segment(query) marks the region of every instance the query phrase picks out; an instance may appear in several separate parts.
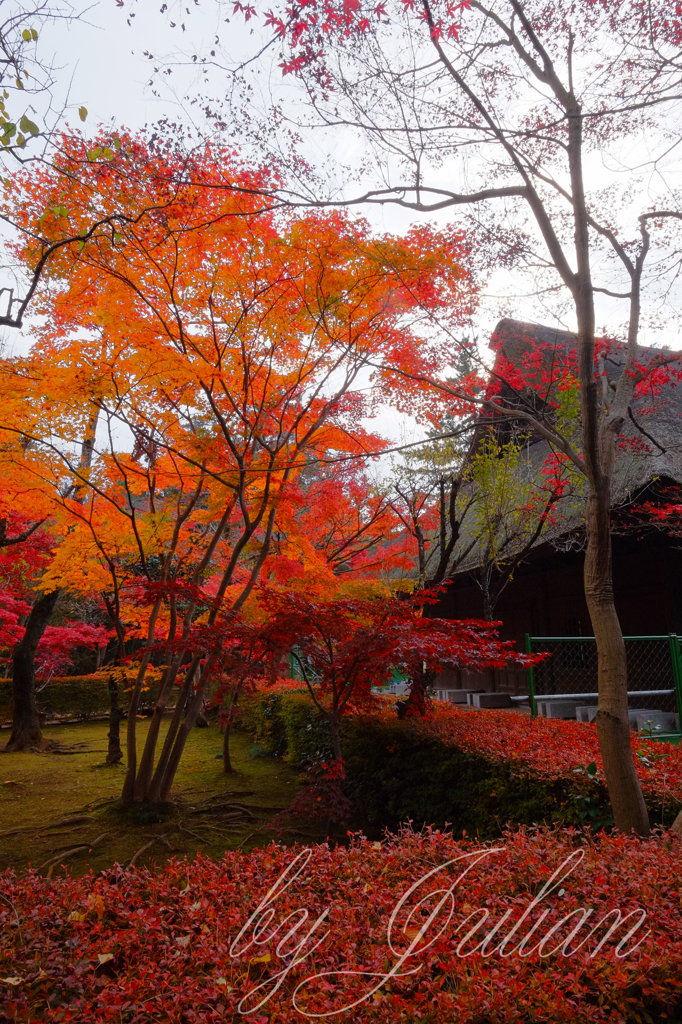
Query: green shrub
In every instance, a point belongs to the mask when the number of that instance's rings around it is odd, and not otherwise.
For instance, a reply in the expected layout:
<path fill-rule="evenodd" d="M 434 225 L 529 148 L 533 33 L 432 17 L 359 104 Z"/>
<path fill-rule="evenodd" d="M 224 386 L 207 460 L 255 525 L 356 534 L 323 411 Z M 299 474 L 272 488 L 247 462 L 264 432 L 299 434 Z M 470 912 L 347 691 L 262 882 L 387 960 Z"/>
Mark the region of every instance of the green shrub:
<path fill-rule="evenodd" d="M 346 772 L 346 791 L 369 827 L 394 827 L 400 822 L 411 820 L 417 828 L 426 823 L 441 828 L 448 824 L 458 833 L 487 838 L 497 836 L 508 823 L 529 824 L 544 822 L 602 827 L 612 823 L 605 787 L 579 776 L 574 783 L 563 780 L 549 781 L 529 775 L 519 776 L 512 765 L 499 764 L 420 732 L 417 724 L 353 715 L 342 719 L 342 740 Z M 329 727 L 305 691 L 266 692 L 244 701 L 240 723 L 269 753 L 282 756 L 298 767 L 332 758 Z"/>
<path fill-rule="evenodd" d="M 86 676 L 60 677 L 52 679 L 44 689 L 39 689 L 36 698 L 38 710 L 48 718 L 74 718 L 86 721 L 94 717 L 99 717 L 109 714 L 110 704 L 108 689 L 108 676 L 101 674 Z M 0 680 L 0 722 L 11 722 L 13 713 L 12 680 Z M 155 677 L 141 696 L 140 714 L 143 714 L 154 706 L 158 695 L 159 679 Z M 127 705 L 128 695 L 119 681 L 119 702 L 125 711 Z"/>
<path fill-rule="evenodd" d="M 529 775 L 518 775 L 513 765 L 494 762 L 419 732 L 418 725 L 408 722 L 389 723 L 353 717 L 344 722 L 343 742 L 348 794 L 370 824 L 394 827 L 398 822 L 411 820 L 417 828 L 427 823 L 442 828 L 448 823 L 457 833 L 486 838 L 498 836 L 507 824 L 557 823 L 600 827 L 612 824 L 605 787 L 581 779 L 572 784 L 564 780 L 549 781 Z"/>
<path fill-rule="evenodd" d="M 271 755 L 284 756 L 297 767 L 318 761 L 330 759 L 332 755 L 329 726 L 314 704 L 306 690 L 265 692 L 244 701 L 240 710 L 239 727 L 248 731 Z"/>
<path fill-rule="evenodd" d="M 345 788 L 365 826 L 395 828 L 399 822 L 412 821 L 416 828 L 426 824 L 442 828 L 448 823 L 456 834 L 491 838 L 499 835 L 505 826 L 544 823 L 571 826 L 611 827 L 612 819 L 606 788 L 598 773 L 579 766 L 556 777 L 519 762 L 518 758 L 503 759 L 496 744 L 494 757 L 475 749 L 463 749 L 453 738 L 424 726 L 420 721 L 401 721 L 389 717 L 348 715 L 342 719 L 342 743 L 346 772 Z M 332 759 L 329 726 L 305 691 L 274 691 L 248 699 L 243 706 L 242 724 L 270 753 L 282 756 L 298 767 Z M 652 821 L 670 826 L 679 809 L 679 802 L 664 786 L 644 790 Z M 499 732 L 507 726 L 507 719 L 489 724 Z M 510 716 L 509 729 L 516 724 Z"/>

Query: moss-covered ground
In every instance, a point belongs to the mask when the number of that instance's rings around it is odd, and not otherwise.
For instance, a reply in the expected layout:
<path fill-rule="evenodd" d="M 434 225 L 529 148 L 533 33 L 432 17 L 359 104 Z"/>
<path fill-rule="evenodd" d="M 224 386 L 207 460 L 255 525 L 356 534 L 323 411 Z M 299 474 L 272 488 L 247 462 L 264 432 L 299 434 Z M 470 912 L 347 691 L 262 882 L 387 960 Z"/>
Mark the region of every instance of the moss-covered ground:
<path fill-rule="evenodd" d="M 57 752 L 0 754 L 0 868 L 50 870 L 49 862 L 54 860 L 53 874 L 63 872 L 59 858 L 64 857 L 72 875 L 91 869 L 98 871 L 117 863 L 128 864 L 137 852 L 137 865 L 163 864 L 170 856 L 194 856 L 198 851 L 214 858 L 228 850 L 266 844 L 273 840 L 325 840 L 324 827 L 295 826 L 282 815 L 300 786 L 298 773 L 283 760 L 261 755 L 248 736 L 239 732 L 230 737 L 234 774 L 224 775 L 220 755 L 222 740 L 216 725 L 192 730 L 176 777 L 171 806 L 162 814 L 144 807 L 124 812 L 117 806 L 125 771 L 124 766 L 106 766 L 107 722 L 46 726 L 44 735 L 58 744 Z M 139 721 L 138 752 L 144 742 L 148 721 Z M 0 731 L 0 750 L 10 734 Z"/>

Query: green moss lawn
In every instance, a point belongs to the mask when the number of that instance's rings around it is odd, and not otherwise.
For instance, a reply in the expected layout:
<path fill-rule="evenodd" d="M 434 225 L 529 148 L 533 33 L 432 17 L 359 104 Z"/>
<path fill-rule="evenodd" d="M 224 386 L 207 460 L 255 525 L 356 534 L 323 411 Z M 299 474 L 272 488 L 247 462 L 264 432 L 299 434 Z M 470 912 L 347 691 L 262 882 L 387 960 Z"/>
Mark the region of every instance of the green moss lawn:
<path fill-rule="evenodd" d="M 284 761 L 260 754 L 249 737 L 237 732 L 230 738 L 234 774 L 223 775 L 220 755 L 222 739 L 216 725 L 192 730 L 178 771 L 172 796 L 175 805 L 163 815 L 144 808 L 123 812 L 116 806 L 124 775 L 124 766 L 106 766 L 107 722 L 46 726 L 44 736 L 59 744 L 60 752 L 0 754 L 0 870 L 36 868 L 47 874 L 53 861 L 52 874 L 63 872 L 59 858 L 66 856 L 69 872 L 79 875 L 89 868 L 97 871 L 118 863 L 125 865 L 137 854 L 137 865 L 161 864 L 171 856 L 194 856 L 197 852 L 219 858 L 225 850 L 266 844 L 276 838 L 284 841 L 325 839 L 324 829 L 295 826 L 282 814 L 299 788 L 299 774 Z M 148 721 L 139 721 L 138 752 L 144 743 Z M 0 749 L 7 741 L 9 731 L 1 730 Z"/>

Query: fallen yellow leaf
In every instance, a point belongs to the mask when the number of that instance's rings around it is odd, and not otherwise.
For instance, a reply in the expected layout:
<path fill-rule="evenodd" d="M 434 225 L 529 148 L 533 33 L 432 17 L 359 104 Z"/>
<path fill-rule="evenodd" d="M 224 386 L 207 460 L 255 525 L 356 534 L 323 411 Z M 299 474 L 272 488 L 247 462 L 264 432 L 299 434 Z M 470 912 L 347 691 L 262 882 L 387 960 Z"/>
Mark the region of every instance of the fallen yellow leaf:
<path fill-rule="evenodd" d="M 87 901 L 88 908 L 95 911 L 99 920 L 102 920 L 105 910 L 105 906 L 102 897 L 98 894 L 92 894 Z"/>

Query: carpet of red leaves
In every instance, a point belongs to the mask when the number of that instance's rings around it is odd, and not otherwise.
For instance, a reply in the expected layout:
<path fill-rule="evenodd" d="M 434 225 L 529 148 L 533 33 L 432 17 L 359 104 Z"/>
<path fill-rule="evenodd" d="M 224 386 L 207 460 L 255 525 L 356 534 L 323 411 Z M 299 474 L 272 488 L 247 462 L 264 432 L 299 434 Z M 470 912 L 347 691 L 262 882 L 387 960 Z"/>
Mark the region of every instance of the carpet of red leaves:
<path fill-rule="evenodd" d="M 285 976 L 280 988 L 258 1009 L 258 995 L 241 1007 L 254 1011 L 242 1019 L 260 1024 L 325 1018 L 343 1022 L 466 1022 L 478 1024 L 585 1021 L 636 1022 L 679 1018 L 682 992 L 682 843 L 668 832 L 645 841 L 616 835 L 593 838 L 570 831 L 522 830 L 507 834 L 453 891 L 451 921 L 432 925 L 402 969 L 419 968 L 413 974 L 380 982 L 399 958 L 388 946 L 387 929 L 392 910 L 411 885 L 437 866 L 483 846 L 432 831 L 388 837 L 380 844 L 356 837 L 349 847 L 315 846 L 303 871 L 272 905 L 272 920 L 250 925 L 231 956 L 230 946 L 273 884 L 301 849 L 273 845 L 250 853 L 230 852 L 221 860 L 171 861 L 160 873 L 116 867 L 99 875 L 48 880 L 34 873 L 0 876 L 0 1018 L 7 1021 L 154 1022 L 236 1021 L 240 1002 L 259 983 L 261 998 L 275 987 L 275 976 L 290 964 L 289 952 L 325 909 L 330 911 L 306 949 L 326 933 L 317 949 Z M 587 929 L 611 909 L 647 911 L 646 922 L 631 944 L 649 927 L 650 933 L 633 954 L 619 959 L 614 946 L 627 927 L 591 958 L 598 936 L 574 955 L 457 955 L 457 945 L 471 924 L 456 933 L 463 920 L 479 907 L 489 910 L 488 929 L 509 911 L 496 939 L 504 937 L 565 858 L 580 845 L 585 858 L 521 925 L 516 938 L 526 936 L 543 905 L 550 911 L 527 948 L 570 910 L 595 909 Z M 392 944 L 399 953 L 415 940 L 420 910 L 408 920 L 405 908 L 398 916 Z M 441 871 L 407 903 L 411 910 L 425 893 L 453 885 L 459 866 L 454 874 Z M 300 917 L 284 918 L 305 908 L 310 916 L 302 931 L 277 951 L 277 944 Z M 298 990 L 298 1010 L 291 1002 L 296 985 L 317 973 L 369 971 L 365 974 L 329 974 Z M 327 1015 L 372 991 L 373 995 L 338 1016 Z"/>

